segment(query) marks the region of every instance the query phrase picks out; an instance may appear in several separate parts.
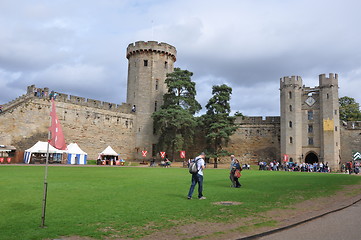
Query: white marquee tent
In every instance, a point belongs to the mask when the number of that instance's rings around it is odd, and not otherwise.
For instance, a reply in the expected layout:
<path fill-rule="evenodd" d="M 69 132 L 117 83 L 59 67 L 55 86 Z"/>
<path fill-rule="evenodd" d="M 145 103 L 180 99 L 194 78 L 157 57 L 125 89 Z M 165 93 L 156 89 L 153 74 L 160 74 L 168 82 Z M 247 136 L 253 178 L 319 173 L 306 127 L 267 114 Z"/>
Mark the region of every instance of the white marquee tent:
<path fill-rule="evenodd" d="M 24 163 L 30 163 L 32 154 L 35 153 L 47 153 L 48 142 L 46 142 L 38 141 L 35 145 L 25 151 L 24 156 Z M 49 153 L 56 154 L 62 154 L 67 151 L 59 150 L 50 145 L 49 146 Z"/>
<path fill-rule="evenodd" d="M 67 146 L 68 159 L 67 163 L 70 164 L 86 164 L 87 162 L 87 153 L 82 150 L 76 143 L 72 143 Z"/>
<path fill-rule="evenodd" d="M 114 151 L 109 145 L 107 148 L 103 150 L 104 151 L 100 153 L 101 155 L 110 156 L 118 156 L 119 154 Z"/>

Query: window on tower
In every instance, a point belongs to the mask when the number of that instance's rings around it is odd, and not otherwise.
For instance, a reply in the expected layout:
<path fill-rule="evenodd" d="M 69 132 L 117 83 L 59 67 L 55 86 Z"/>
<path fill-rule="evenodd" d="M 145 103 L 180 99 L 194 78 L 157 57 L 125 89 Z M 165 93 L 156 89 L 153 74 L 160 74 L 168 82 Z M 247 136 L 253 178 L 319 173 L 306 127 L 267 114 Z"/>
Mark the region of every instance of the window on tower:
<path fill-rule="evenodd" d="M 168 62 L 166 60 L 164 65 L 165 69 L 169 68 L 168 67 Z"/>
<path fill-rule="evenodd" d="M 290 136 L 289 140 L 292 145 L 293 142 L 293 138 L 291 137 Z"/>
<path fill-rule="evenodd" d="M 155 90 L 158 90 L 159 79 L 158 81 L 158 78 L 155 82 Z"/>
<path fill-rule="evenodd" d="M 144 66 L 147 67 L 148 65 L 148 60 L 144 60 Z"/>
<path fill-rule="evenodd" d="M 308 140 L 308 145 L 314 145 L 314 142 L 313 137 L 309 137 Z"/>
<path fill-rule="evenodd" d="M 292 99 L 292 92 L 289 92 L 289 99 Z"/>
<path fill-rule="evenodd" d="M 293 126 L 293 125 L 292 121 L 289 121 L 289 127 L 292 128 Z"/>
<path fill-rule="evenodd" d="M 157 110 L 157 101 L 155 101 L 154 108 L 155 113 Z"/>
<path fill-rule="evenodd" d="M 308 126 L 308 133 L 313 133 L 313 125 L 311 124 L 309 125 Z"/>
<path fill-rule="evenodd" d="M 313 118 L 313 111 L 311 110 L 309 111 L 308 112 L 308 120 L 313 120 L 314 116 Z"/>
<path fill-rule="evenodd" d="M 291 113 L 293 110 L 293 109 L 292 105 L 289 105 L 289 109 Z"/>

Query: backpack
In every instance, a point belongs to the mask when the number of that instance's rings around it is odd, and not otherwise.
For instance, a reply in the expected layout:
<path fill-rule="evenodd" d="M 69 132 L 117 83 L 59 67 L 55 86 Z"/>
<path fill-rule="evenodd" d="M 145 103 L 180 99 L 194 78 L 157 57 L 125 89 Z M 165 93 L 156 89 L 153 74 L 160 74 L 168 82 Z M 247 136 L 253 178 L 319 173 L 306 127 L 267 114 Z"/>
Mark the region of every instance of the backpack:
<path fill-rule="evenodd" d="M 199 159 L 200 158 L 197 158 L 195 159 L 190 163 L 189 168 L 189 173 L 192 174 L 198 173 L 199 169 L 198 171 L 197 163 Z"/>

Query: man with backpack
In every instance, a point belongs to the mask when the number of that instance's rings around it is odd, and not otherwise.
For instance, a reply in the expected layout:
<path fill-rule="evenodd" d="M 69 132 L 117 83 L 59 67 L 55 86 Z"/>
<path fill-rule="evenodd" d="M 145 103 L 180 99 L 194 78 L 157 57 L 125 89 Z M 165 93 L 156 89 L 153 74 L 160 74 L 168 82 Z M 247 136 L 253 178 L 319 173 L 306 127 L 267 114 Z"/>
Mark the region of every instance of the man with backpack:
<path fill-rule="evenodd" d="M 201 200 L 205 199 L 207 198 L 203 196 L 203 169 L 205 168 L 205 164 L 204 160 L 205 158 L 205 154 L 203 151 L 201 154 L 192 161 L 189 167 L 189 171 L 192 175 L 192 183 L 189 190 L 188 197 L 186 198 L 191 199 L 192 199 L 192 197 L 194 190 L 196 184 L 198 183 L 198 199 Z"/>

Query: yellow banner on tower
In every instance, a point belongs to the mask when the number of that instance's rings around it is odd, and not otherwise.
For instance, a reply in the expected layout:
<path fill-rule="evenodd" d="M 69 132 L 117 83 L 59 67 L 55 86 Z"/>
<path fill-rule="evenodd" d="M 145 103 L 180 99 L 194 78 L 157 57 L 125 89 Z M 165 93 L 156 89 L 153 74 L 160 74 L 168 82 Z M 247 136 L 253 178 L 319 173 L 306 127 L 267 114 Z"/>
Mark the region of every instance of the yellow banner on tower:
<path fill-rule="evenodd" d="M 324 119 L 323 122 L 323 127 L 324 131 L 334 131 L 334 120 L 332 119 Z"/>

